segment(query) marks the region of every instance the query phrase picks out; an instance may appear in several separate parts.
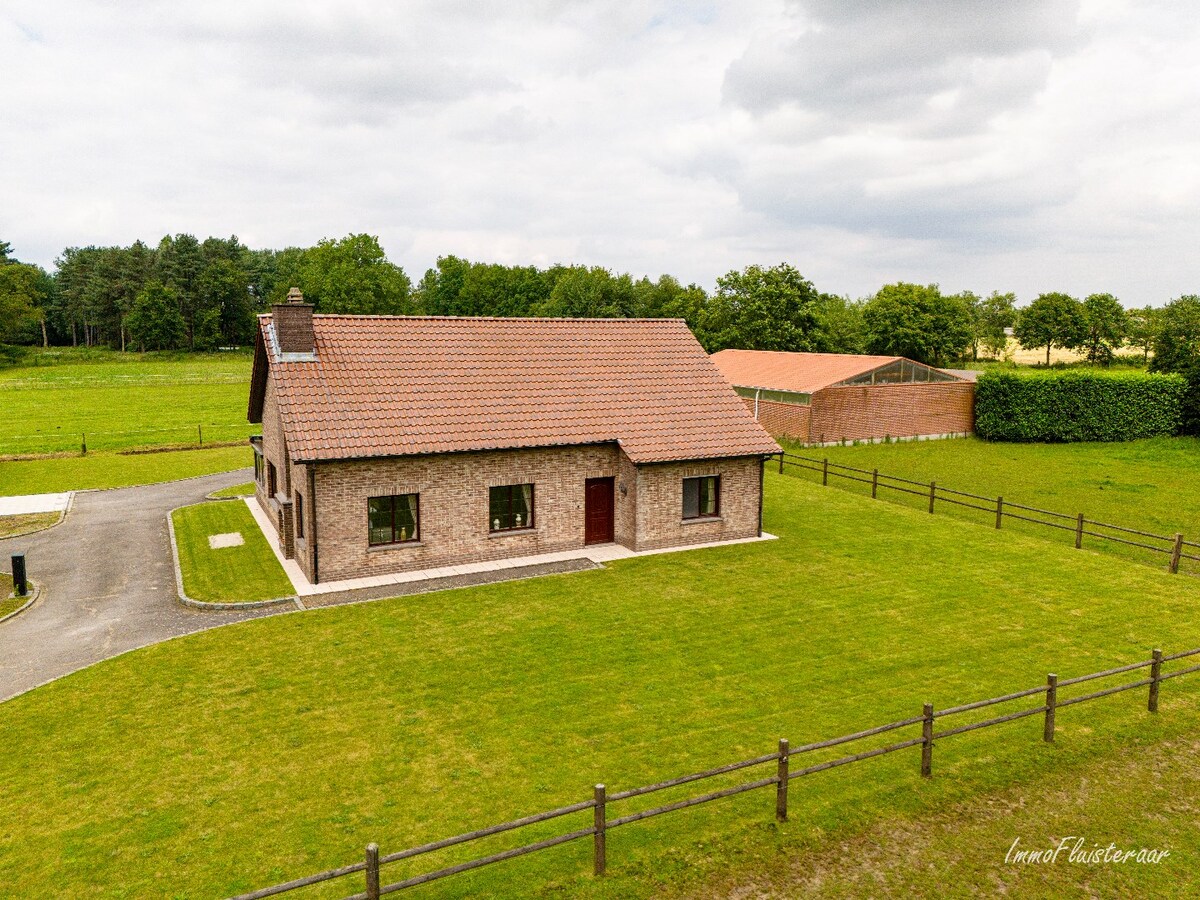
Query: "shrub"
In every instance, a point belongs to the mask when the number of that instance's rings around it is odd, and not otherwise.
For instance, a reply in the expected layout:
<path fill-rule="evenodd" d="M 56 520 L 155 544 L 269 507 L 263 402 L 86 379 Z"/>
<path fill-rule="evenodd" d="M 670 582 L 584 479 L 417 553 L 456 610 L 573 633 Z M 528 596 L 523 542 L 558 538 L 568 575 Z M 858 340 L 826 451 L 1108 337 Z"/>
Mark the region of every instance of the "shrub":
<path fill-rule="evenodd" d="M 985 372 L 978 378 L 976 394 L 976 431 L 983 438 L 999 441 L 1034 442 L 1117 441 L 1174 434 L 1180 429 L 1187 383 L 1180 375 L 1157 375 L 1131 371 L 1115 372 L 1063 370 L 1059 371 L 1019 373 L 999 371 Z"/>

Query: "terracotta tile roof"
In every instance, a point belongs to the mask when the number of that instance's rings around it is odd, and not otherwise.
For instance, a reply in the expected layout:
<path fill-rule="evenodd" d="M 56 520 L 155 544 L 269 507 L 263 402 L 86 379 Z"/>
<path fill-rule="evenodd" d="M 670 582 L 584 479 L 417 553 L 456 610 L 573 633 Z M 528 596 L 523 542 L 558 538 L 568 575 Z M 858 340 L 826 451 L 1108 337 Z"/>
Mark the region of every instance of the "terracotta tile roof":
<path fill-rule="evenodd" d="M 293 460 L 304 461 L 617 442 L 634 463 L 770 454 L 780 449 L 749 413 L 681 320 L 394 317 L 314 315 L 315 359 L 280 358 L 272 344 L 270 314 L 260 320 L 250 418 L 260 421 L 266 377 L 272 378 L 285 434 Z"/>
<path fill-rule="evenodd" d="M 767 351 L 727 349 L 713 354 L 711 358 L 731 385 L 810 394 L 845 380 L 901 359 L 895 356 Z"/>

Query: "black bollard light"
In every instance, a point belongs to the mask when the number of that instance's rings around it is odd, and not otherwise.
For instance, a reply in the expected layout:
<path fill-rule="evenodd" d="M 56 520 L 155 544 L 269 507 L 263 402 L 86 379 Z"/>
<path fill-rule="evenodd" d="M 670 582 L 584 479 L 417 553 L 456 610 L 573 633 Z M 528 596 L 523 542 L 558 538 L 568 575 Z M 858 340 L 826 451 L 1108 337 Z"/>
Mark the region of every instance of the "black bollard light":
<path fill-rule="evenodd" d="M 11 557 L 12 567 L 12 576 L 14 585 L 14 589 L 16 596 L 21 597 L 25 596 L 28 590 L 27 586 L 26 563 L 24 554 L 15 554 Z"/>

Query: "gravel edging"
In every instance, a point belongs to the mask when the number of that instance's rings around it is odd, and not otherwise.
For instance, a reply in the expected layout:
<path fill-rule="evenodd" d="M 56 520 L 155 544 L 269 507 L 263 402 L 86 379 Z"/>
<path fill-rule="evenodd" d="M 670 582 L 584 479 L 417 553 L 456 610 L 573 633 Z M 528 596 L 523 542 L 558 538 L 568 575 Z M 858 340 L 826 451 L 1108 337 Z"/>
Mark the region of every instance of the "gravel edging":
<path fill-rule="evenodd" d="M 15 617 L 29 608 L 39 599 L 41 592 L 40 585 L 30 580 L 28 584 L 32 589 L 28 600 L 21 606 L 12 612 L 0 617 L 0 624 L 9 620 Z"/>
<path fill-rule="evenodd" d="M 185 592 L 173 522 L 173 513 L 177 510 L 198 504 L 186 504 L 168 512 L 166 516 L 176 582 L 177 599 L 185 606 L 199 610 L 220 611 L 250 610 L 285 604 L 299 605 L 298 599 L 295 595 L 265 600 L 235 603 L 202 601 L 189 597 Z"/>

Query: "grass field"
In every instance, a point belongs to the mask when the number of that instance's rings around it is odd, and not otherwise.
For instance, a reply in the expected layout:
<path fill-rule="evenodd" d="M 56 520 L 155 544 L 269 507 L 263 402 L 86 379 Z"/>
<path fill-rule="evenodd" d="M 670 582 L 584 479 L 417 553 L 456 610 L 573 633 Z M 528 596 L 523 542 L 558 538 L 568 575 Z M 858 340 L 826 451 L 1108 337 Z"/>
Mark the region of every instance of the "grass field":
<path fill-rule="evenodd" d="M 126 455 L 112 452 L 89 453 L 86 457 L 77 456 L 32 460 L 0 461 L 0 496 L 7 496 L 91 489 L 104 489 L 177 480 L 253 466 L 253 455 L 248 445 L 243 446 Z"/>
<path fill-rule="evenodd" d="M 782 735 L 799 744 L 914 715 L 926 699 L 941 707 L 1036 685 L 1052 670 L 1063 678 L 1146 657 L 1151 646 L 1175 651 L 1200 645 L 1194 583 L 1124 561 L 962 523 L 768 474 L 765 523 L 781 540 L 622 561 L 602 570 L 278 616 L 195 635 L 119 657 L 0 705 L 6 752 L 0 756 L 0 881 L 14 895 L 157 897 L 215 898 L 358 860 L 368 840 L 389 851 L 590 797 L 597 781 L 616 791 L 770 751 Z M 443 882 L 414 896 L 521 896 L 559 894 L 614 898 L 695 891 L 723 872 L 827 850 L 888 819 L 941 814 L 949 805 L 1072 772 L 1140 741 L 1151 754 L 1161 742 L 1196 733 L 1200 684 L 1185 678 L 1165 684 L 1160 715 L 1148 715 L 1140 691 L 1061 711 L 1057 745 L 1042 744 L 1037 718 L 938 742 L 932 781 L 920 779 L 916 749 L 793 782 L 791 822 L 775 826 L 769 790 L 628 826 L 609 835 L 610 876 L 593 881 L 586 841 Z M 1158 873 L 1196 884 L 1197 856 L 1182 852 Z M 498 849 L 558 832 L 543 826 L 475 849 Z M 298 896 L 331 897 L 362 889 L 357 882 Z M 426 860 L 431 867 L 466 858 L 452 849 Z M 969 873 L 989 893 L 988 860 Z M 644 799 L 643 807 L 683 796 L 669 792 Z M 558 823 L 566 830 L 590 822 L 584 815 Z M 388 868 L 388 880 L 414 871 L 402 864 Z"/>
<path fill-rule="evenodd" d="M 89 451 L 199 444 L 201 426 L 205 442 L 237 441 L 259 431 L 245 420 L 252 355 L 245 351 L 209 354 L 140 354 L 54 348 L 29 352 L 22 365 L 0 369 L 0 404 L 10 425 L 0 436 L 0 455 L 25 455 L 80 450 L 84 433 Z"/>
<path fill-rule="evenodd" d="M 192 599 L 210 602 L 251 602 L 290 596 L 294 593 L 293 587 L 245 504 L 238 501 L 228 502 L 210 501 L 174 510 L 172 514 L 176 542 L 185 591 Z M 240 533 L 245 543 L 240 546 L 214 549 L 209 546 L 209 536 Z"/>
<path fill-rule="evenodd" d="M 796 453 L 866 470 L 878 468 L 880 472 L 986 496 L 1072 515 L 1079 512 L 1092 519 L 1168 536 L 1181 531 L 1187 540 L 1200 540 L 1200 438 L 1158 438 L 1122 443 L 1048 444 L 991 443 L 975 438 L 945 440 L 794 449 Z M 1073 540 L 1072 534 L 1006 520 L 1005 527 L 1067 543 Z M 964 511 L 943 503 L 938 511 L 988 525 L 995 521 L 986 512 Z M 881 497 L 917 508 L 927 508 L 927 499 L 881 490 Z M 1165 565 L 1166 558 L 1106 543 L 1106 549 Z M 870 486 L 834 478 L 836 487 L 870 495 Z M 820 472 L 803 472 L 789 467 L 789 473 L 819 480 Z M 1200 564 L 1185 564 L 1184 570 L 1200 571 Z"/>
<path fill-rule="evenodd" d="M 10 574 L 0 573 L 0 619 L 18 609 L 27 602 L 28 597 L 12 597 L 13 591 L 13 582 Z"/>
<path fill-rule="evenodd" d="M 246 483 L 232 486 L 212 493 L 211 496 L 215 499 L 219 499 L 240 498 L 254 495 L 256 487 L 255 482 L 251 481 Z"/>
<path fill-rule="evenodd" d="M 0 539 L 12 537 L 42 530 L 57 523 L 60 518 L 60 512 L 36 513 L 0 516 Z"/>

